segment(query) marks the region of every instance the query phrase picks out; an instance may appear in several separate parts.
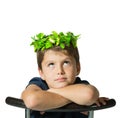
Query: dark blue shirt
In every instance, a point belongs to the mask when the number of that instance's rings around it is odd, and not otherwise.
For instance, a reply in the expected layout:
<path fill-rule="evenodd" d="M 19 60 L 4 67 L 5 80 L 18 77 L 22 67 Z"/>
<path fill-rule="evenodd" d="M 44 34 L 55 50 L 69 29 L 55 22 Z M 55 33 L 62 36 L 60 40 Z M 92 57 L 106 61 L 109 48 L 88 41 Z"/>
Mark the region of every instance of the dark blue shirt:
<path fill-rule="evenodd" d="M 79 112 L 45 112 L 42 116 L 39 111 L 31 111 L 31 118 L 87 118 L 89 117 Z M 46 90 L 50 88 L 48 87 L 46 82 L 39 77 L 34 77 L 34 78 L 30 80 L 28 85 L 33 84 L 34 84 L 40 87 L 41 89 Z M 75 84 L 79 84 L 77 83 L 82 84 L 89 84 L 88 81 L 84 80 L 82 80 L 78 77 L 77 76 L 75 83 Z"/>

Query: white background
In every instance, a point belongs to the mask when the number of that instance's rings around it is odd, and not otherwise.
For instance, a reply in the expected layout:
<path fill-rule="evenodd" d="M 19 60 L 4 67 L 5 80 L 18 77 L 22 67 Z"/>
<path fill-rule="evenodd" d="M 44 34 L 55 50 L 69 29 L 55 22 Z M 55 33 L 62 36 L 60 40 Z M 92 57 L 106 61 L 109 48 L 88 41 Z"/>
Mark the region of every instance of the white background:
<path fill-rule="evenodd" d="M 101 96 L 105 96 L 116 99 L 117 103 L 115 107 L 95 112 L 95 118 L 103 118 L 107 117 L 112 118 L 116 118 L 120 117 L 119 113 L 120 111 L 120 87 L 119 83 L 120 75 L 120 42 L 119 44 L 120 36 L 120 5 L 119 0 L 0 0 L 0 117 L 7 118 L 24 118 L 24 110 L 22 109 L 13 107 L 5 104 L 5 98 L 8 96 L 18 97 L 19 98 L 22 91 L 25 87 L 30 79 L 35 76 L 38 76 L 36 60 L 36 57 L 32 47 L 29 46 L 31 41 L 31 36 L 33 36 L 37 33 L 42 32 L 49 33 L 54 30 L 59 32 L 60 31 L 66 32 L 71 31 L 77 34 L 81 33 L 81 39 L 79 39 L 78 44 L 80 53 L 80 57 L 81 65 L 82 69 L 80 75 L 82 79 L 86 79 L 93 84 L 100 90 Z"/>

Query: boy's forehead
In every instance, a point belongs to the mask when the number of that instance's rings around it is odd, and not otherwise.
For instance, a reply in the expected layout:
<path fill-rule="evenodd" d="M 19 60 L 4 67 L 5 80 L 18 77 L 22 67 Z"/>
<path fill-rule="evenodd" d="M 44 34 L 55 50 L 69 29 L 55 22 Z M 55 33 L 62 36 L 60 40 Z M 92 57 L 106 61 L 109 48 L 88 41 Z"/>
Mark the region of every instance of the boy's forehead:
<path fill-rule="evenodd" d="M 71 55 L 69 55 L 67 51 L 63 50 L 59 51 L 51 50 L 47 50 L 49 51 L 46 51 L 44 55 L 44 59 L 54 59 L 54 57 L 65 58 L 70 58 L 71 59 L 72 58 Z"/>

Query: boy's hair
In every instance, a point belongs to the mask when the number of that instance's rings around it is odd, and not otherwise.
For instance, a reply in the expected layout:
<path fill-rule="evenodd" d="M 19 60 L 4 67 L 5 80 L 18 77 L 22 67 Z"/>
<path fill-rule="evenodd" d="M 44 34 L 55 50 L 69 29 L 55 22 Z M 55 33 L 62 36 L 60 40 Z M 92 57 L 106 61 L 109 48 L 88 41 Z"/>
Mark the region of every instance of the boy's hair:
<path fill-rule="evenodd" d="M 77 47 L 73 47 L 72 45 L 69 47 L 66 46 L 63 50 L 60 46 L 56 46 L 52 48 L 44 50 L 44 51 L 39 50 L 38 52 L 37 50 L 37 62 L 39 69 L 43 70 L 42 69 L 42 62 L 44 58 L 44 53 L 45 55 L 46 51 L 51 50 L 56 51 L 60 51 L 67 55 L 74 57 L 75 60 L 78 65 L 79 63 L 79 55 L 78 48 Z"/>

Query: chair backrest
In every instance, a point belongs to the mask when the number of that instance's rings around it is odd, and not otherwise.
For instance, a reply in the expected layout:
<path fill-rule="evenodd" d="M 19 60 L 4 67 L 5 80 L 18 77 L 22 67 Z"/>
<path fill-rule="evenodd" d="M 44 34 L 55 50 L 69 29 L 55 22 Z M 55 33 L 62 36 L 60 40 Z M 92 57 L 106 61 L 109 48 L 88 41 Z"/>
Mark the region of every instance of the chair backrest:
<path fill-rule="evenodd" d="M 54 109 L 46 110 L 46 112 L 80 112 L 89 111 L 89 117 L 87 118 L 93 118 L 94 116 L 94 112 L 95 110 L 99 110 L 108 108 L 112 107 L 116 105 L 116 101 L 113 99 L 111 99 L 107 101 L 106 105 L 102 105 L 99 107 L 95 104 L 88 106 L 80 105 L 73 103 L 68 104 L 62 107 Z M 11 105 L 17 107 L 26 109 L 25 110 L 25 118 L 30 118 L 30 109 L 27 108 L 24 103 L 22 99 L 11 97 L 7 97 L 5 101 L 8 105 Z"/>

